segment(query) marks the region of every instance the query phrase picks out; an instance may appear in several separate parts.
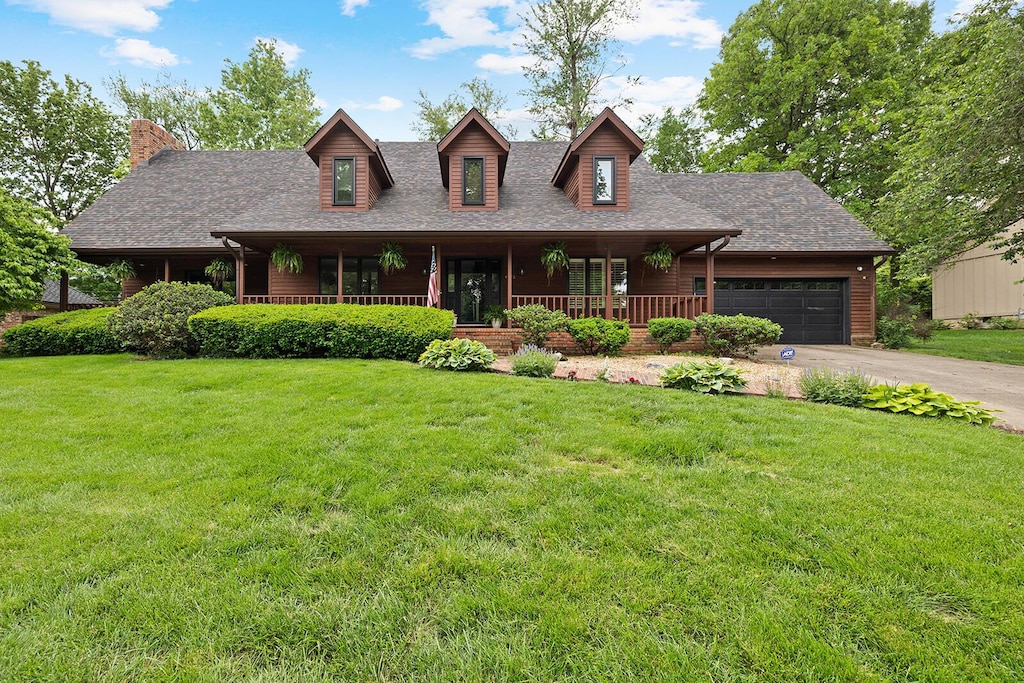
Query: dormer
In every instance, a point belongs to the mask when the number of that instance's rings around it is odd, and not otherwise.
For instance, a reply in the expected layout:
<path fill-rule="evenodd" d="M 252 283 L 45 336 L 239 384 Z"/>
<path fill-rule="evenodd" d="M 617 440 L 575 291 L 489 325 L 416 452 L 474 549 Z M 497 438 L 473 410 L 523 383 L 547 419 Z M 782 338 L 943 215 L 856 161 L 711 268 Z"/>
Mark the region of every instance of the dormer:
<path fill-rule="evenodd" d="M 569 145 L 552 180 L 552 184 L 562 189 L 568 198 L 581 210 L 629 210 L 629 166 L 643 150 L 644 143 L 610 108 L 606 108 Z"/>
<path fill-rule="evenodd" d="M 384 189 L 391 187 L 395 184 L 377 143 L 364 132 L 343 110 L 339 109 L 310 139 L 304 146 L 305 151 L 319 168 L 320 211 L 368 211 L 377 201 Z"/>
<path fill-rule="evenodd" d="M 473 107 L 437 145 L 438 155 L 443 185 L 449 192 L 449 209 L 453 211 L 496 211 L 499 207 L 499 189 L 503 182 L 510 144 L 477 109 Z"/>

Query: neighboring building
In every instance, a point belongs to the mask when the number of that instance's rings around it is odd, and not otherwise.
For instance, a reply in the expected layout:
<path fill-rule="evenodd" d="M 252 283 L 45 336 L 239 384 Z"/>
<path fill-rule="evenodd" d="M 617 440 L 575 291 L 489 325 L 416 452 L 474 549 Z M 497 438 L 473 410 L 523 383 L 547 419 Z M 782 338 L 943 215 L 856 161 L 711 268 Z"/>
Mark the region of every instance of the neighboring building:
<path fill-rule="evenodd" d="M 1024 278 L 1024 259 L 1014 263 L 1002 258 L 1007 249 L 994 249 L 991 242 L 969 250 L 933 270 L 933 319 L 955 320 L 971 313 L 982 318 L 1009 316 L 1024 316 L 1024 284 L 1019 284 Z M 1024 229 L 1024 219 L 1009 227 L 1007 234 Z"/>
<path fill-rule="evenodd" d="M 56 313 L 61 310 L 60 281 L 46 280 L 41 298 L 42 308 L 30 311 L 14 311 L 0 318 L 0 333 L 14 326 L 33 319 Z M 101 301 L 87 294 L 69 286 L 65 310 L 73 310 L 98 307 L 104 305 Z"/>
<path fill-rule="evenodd" d="M 329 302 L 425 304 L 431 251 L 436 251 L 441 297 L 438 305 L 456 312 L 460 326 L 480 325 L 487 305 L 517 306 L 536 302 L 573 316 L 600 315 L 644 326 L 651 317 L 695 315 L 707 311 L 768 316 L 785 326 L 785 341 L 815 343 L 868 343 L 874 340 L 874 257 L 893 251 L 800 173 L 675 175 L 655 173 L 641 156 L 643 141 L 607 108 L 573 142 L 509 142 L 474 109 L 439 142 L 377 143 L 341 109 L 298 151 L 177 151 L 174 139 L 149 121 L 133 123 L 132 172 L 65 228 L 79 257 L 99 263 L 130 258 L 138 276 L 125 284 L 127 295 L 156 280 L 196 280 L 214 256 L 235 259 L 238 302 Z M 544 246 L 564 241 L 568 244 L 569 268 L 548 278 L 539 260 Z M 384 242 L 400 243 L 409 267 L 390 275 L 381 274 L 376 259 Z M 287 245 L 303 256 L 302 273 L 277 272 L 268 258 L 277 245 Z M 643 254 L 666 242 L 676 256 L 668 273 L 644 267 Z"/>

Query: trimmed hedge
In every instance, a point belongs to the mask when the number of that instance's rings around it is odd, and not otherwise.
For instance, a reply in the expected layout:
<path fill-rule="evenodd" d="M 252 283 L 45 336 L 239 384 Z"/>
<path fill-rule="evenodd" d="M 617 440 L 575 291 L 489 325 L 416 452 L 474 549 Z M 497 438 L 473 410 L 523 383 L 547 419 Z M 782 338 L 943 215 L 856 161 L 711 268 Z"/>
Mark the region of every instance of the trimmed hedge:
<path fill-rule="evenodd" d="M 199 342 L 201 355 L 225 357 L 273 358 L 349 357 L 360 358 L 384 358 L 416 361 L 434 339 L 447 339 L 451 337 L 455 316 L 449 311 L 417 306 L 329 304 L 285 305 L 253 304 L 209 309 L 191 317 L 188 324 L 192 333 Z"/>
<path fill-rule="evenodd" d="M 783 327 L 767 319 L 740 314 L 732 316 L 712 314 L 702 314 L 695 319 L 695 329 L 697 334 L 703 337 L 705 350 L 721 356 L 732 356 L 738 353 L 754 357 L 759 347 L 775 344 L 783 334 Z"/>
<path fill-rule="evenodd" d="M 685 318 L 653 318 L 648 321 L 648 331 L 654 341 L 658 343 L 660 353 L 664 354 L 668 352 L 673 343 L 682 343 L 689 340 L 696 325 L 696 321 Z"/>
<path fill-rule="evenodd" d="M 618 353 L 630 340 L 630 329 L 627 321 L 617 321 L 594 317 L 585 317 L 567 321 L 566 326 L 567 330 L 574 341 L 584 353 L 589 355 L 606 354 L 613 355 Z"/>
<path fill-rule="evenodd" d="M 117 309 L 110 307 L 65 312 L 30 321 L 9 329 L 3 336 L 9 354 L 17 356 L 40 356 L 118 353 L 122 349 L 108 330 L 108 318 Z"/>

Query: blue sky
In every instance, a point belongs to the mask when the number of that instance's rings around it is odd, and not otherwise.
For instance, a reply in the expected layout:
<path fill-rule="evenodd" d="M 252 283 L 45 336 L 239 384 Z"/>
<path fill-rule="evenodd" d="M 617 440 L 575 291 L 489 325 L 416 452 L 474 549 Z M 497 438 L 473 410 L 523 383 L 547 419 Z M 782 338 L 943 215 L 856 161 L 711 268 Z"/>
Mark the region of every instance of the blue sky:
<path fill-rule="evenodd" d="M 291 2 L 232 2 L 213 0 L 5 0 L 0 7 L 0 60 L 34 59 L 58 76 L 66 73 L 91 84 L 99 97 L 109 98 L 101 80 L 121 71 L 131 83 L 155 79 L 162 69 L 201 88 L 218 86 L 224 58 L 242 62 L 257 38 L 274 39 L 292 66 L 308 69 L 325 120 L 338 107 L 345 108 L 371 136 L 384 140 L 414 140 L 410 125 L 415 118 L 417 93 L 422 88 L 435 103 L 466 81 L 479 75 L 509 97 L 510 121 L 526 139 L 531 128 L 519 91 L 526 86 L 520 70 L 523 58 L 514 47 L 520 15 L 528 0 L 299 0 Z M 636 102 L 631 112 L 620 112 L 631 124 L 642 114 L 691 103 L 717 55 L 719 38 L 750 1 L 637 0 L 636 20 L 616 28 L 628 66 L 619 73 L 642 77 L 642 83 L 626 93 Z M 936 0 L 936 27 L 941 29 L 952 12 L 969 9 L 977 0 Z M 621 78 L 612 78 L 608 94 L 618 94 Z"/>

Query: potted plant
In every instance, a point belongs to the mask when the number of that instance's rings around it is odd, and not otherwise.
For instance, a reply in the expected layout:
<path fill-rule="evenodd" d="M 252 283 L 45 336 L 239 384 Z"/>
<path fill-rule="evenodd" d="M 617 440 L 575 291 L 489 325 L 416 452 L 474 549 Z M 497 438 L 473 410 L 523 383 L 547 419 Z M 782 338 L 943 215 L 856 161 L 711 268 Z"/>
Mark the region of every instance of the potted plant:
<path fill-rule="evenodd" d="M 407 264 L 407 260 L 403 253 L 401 245 L 395 242 L 386 242 L 381 245 L 381 252 L 378 256 L 379 265 L 385 275 L 390 275 L 393 271 L 404 269 Z"/>
<path fill-rule="evenodd" d="M 282 243 L 278 243 L 271 252 L 271 261 L 280 273 L 287 271 L 294 274 L 302 273 L 303 268 L 303 261 L 302 256 L 295 251 L 290 245 Z"/>
<path fill-rule="evenodd" d="M 489 306 L 485 310 L 483 317 L 485 321 L 489 322 L 494 329 L 498 329 L 506 322 L 507 318 L 505 310 L 501 305 L 494 304 Z"/>
<path fill-rule="evenodd" d="M 115 259 L 106 269 L 110 276 L 120 281 L 135 277 L 136 273 L 133 264 L 130 260 L 120 259 Z"/>
<path fill-rule="evenodd" d="M 210 279 L 214 288 L 218 290 L 222 289 L 225 281 L 233 274 L 233 265 L 227 260 L 223 258 L 215 258 L 205 267 L 204 272 L 206 276 Z"/>
<path fill-rule="evenodd" d="M 567 252 L 567 242 L 561 241 L 559 242 L 546 244 L 542 249 L 540 260 L 545 269 L 549 284 L 551 278 L 555 272 L 559 272 L 565 270 L 569 264 L 569 260 Z"/>
<path fill-rule="evenodd" d="M 666 242 L 662 242 L 651 250 L 643 254 L 643 259 L 645 264 L 663 272 L 667 272 L 671 269 L 675 256 L 673 251 Z"/>

